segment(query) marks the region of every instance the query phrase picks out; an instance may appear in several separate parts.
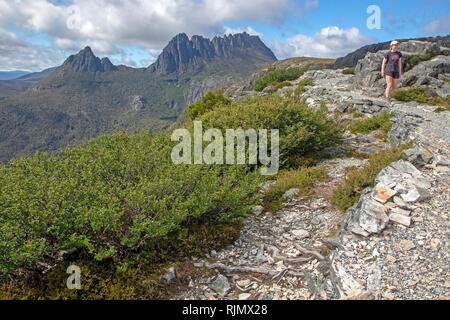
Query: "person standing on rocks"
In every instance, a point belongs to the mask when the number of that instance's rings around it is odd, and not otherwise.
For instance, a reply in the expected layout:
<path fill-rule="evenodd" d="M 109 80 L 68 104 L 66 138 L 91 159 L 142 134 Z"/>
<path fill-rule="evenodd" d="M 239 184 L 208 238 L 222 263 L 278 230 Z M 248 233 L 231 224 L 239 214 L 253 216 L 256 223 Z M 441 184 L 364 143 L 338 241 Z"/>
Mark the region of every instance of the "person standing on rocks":
<path fill-rule="evenodd" d="M 396 89 L 400 78 L 402 74 L 402 53 L 398 51 L 399 42 L 395 40 L 391 42 L 389 52 L 386 53 L 383 60 L 381 74 L 383 78 L 386 78 L 387 83 L 387 87 L 385 93 L 385 97 L 388 102 L 390 102 L 390 98 L 392 91 Z"/>

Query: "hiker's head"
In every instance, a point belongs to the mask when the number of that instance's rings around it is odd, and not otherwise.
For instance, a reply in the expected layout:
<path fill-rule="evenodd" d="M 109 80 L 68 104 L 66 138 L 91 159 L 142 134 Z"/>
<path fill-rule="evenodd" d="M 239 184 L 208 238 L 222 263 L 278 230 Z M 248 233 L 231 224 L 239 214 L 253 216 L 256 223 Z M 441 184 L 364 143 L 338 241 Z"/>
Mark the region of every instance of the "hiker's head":
<path fill-rule="evenodd" d="M 397 40 L 393 40 L 395 41 L 392 41 L 390 45 L 390 49 L 391 51 L 396 50 L 398 49 L 399 43 Z"/>

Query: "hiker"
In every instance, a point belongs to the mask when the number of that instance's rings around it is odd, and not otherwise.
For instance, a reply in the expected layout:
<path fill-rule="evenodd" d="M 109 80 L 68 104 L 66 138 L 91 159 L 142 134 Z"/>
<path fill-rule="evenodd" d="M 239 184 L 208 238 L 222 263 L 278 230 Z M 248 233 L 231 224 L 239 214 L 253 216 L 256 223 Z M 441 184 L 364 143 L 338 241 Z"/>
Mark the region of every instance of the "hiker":
<path fill-rule="evenodd" d="M 397 51 L 399 44 L 397 40 L 391 42 L 390 46 L 390 50 L 385 54 L 382 65 L 381 76 L 384 78 L 386 78 L 387 86 L 385 93 L 386 100 L 390 103 L 390 98 L 392 91 L 396 89 L 400 78 L 402 74 L 402 56 L 401 52 Z"/>

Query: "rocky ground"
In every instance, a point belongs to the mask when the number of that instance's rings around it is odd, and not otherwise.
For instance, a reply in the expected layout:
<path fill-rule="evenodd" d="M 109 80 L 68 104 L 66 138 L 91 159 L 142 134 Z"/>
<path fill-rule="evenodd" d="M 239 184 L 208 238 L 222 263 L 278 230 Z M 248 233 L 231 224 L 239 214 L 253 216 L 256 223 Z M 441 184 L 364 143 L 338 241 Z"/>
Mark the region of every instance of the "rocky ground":
<path fill-rule="evenodd" d="M 392 112 L 394 125 L 389 133 L 390 144 L 395 146 L 414 139 L 413 147 L 407 151 L 408 161 L 399 161 L 383 169 L 376 178 L 375 185 L 362 191 L 360 201 L 344 213 L 330 204 L 329 199 L 335 187 L 345 179 L 345 169 L 349 167 L 362 167 L 366 161 L 345 156 L 352 150 L 362 153 L 373 153 L 390 146 L 373 136 L 346 134 L 347 145 L 325 151 L 336 156 L 317 165 L 327 165 L 328 179 L 315 185 L 316 197 L 295 197 L 295 190 L 289 190 L 285 195 L 284 208 L 278 212 L 266 212 L 262 206 L 257 206 L 245 219 L 240 238 L 232 245 L 217 252 L 213 251 L 202 259 L 191 259 L 184 265 L 197 270 L 183 280 L 185 285 L 179 287 L 174 299 L 281 299 L 287 300 L 324 299 L 450 299 L 449 254 L 448 240 L 450 236 L 449 219 L 450 181 L 449 124 L 450 116 L 449 112 L 435 113 L 437 107 L 394 101 L 390 106 L 382 98 L 367 94 L 364 89 L 355 89 L 352 80 L 355 76 L 342 74 L 342 70 L 322 70 L 308 72 L 293 83 L 294 87 L 304 78 L 313 78 L 314 82 L 304 94 L 310 107 L 318 107 L 324 99 L 329 110 L 342 119 L 352 119 L 351 109 L 370 116 L 385 111 Z M 170 281 L 177 276 L 177 270 L 171 269 L 166 276 Z M 279 94 L 284 95 L 289 88 L 281 88 Z M 450 79 L 447 72 L 439 77 Z M 267 187 L 267 183 L 261 186 L 262 193 Z"/>

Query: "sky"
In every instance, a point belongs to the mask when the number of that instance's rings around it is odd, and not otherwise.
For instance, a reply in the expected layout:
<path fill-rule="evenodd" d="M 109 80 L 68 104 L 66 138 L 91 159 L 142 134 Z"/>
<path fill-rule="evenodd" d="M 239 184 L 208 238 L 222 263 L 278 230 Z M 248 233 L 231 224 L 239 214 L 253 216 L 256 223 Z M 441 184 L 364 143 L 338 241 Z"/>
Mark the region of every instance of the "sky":
<path fill-rule="evenodd" d="M 403 39 L 430 36 L 444 36 L 450 34 L 450 0 L 339 0 L 139 0 L 0 0 L 0 71 L 23 70 L 34 72 L 61 65 L 69 55 L 75 54 L 86 46 L 90 46 L 97 57 L 109 57 L 114 64 L 135 67 L 147 67 L 156 60 L 161 51 L 174 35 L 183 32 L 189 36 L 200 35 L 209 38 L 246 31 L 252 35 L 258 35 L 267 46 L 272 49 L 278 59 L 304 56 L 308 57 L 335 58 L 343 56 L 367 44 Z"/>

